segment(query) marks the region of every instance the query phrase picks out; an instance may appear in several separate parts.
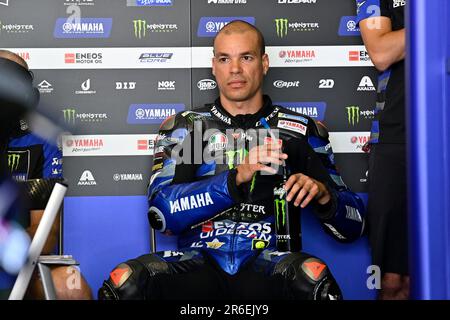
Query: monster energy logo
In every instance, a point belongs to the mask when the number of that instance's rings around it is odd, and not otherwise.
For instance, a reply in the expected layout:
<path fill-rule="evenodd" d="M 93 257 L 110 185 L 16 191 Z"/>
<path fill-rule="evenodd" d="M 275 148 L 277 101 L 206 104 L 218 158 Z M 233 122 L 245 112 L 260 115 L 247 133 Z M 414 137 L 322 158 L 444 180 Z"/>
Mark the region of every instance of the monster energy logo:
<path fill-rule="evenodd" d="M 9 167 L 11 172 L 17 170 L 19 166 L 21 156 L 20 154 L 16 154 L 12 153 L 14 154 L 8 154 L 8 167 Z"/>
<path fill-rule="evenodd" d="M 280 207 L 281 205 L 281 210 L 282 226 L 285 226 L 286 222 L 286 200 L 284 199 L 275 199 L 275 205 L 276 217 L 276 221 L 277 225 L 278 225 L 280 218 Z"/>
<path fill-rule="evenodd" d="M 146 32 L 147 26 L 146 20 L 133 20 L 134 31 L 135 37 L 141 39 L 141 38 L 146 36 Z"/>
<path fill-rule="evenodd" d="M 75 122 L 75 118 L 76 110 L 74 109 L 65 109 L 63 110 L 62 111 L 64 116 L 64 120 L 66 123 L 70 123 L 74 124 Z"/>
<path fill-rule="evenodd" d="M 276 24 L 276 27 L 277 35 L 282 38 L 287 35 L 288 31 L 288 19 L 274 19 Z"/>
<path fill-rule="evenodd" d="M 350 106 L 346 108 L 347 110 L 348 120 L 349 124 L 350 124 L 353 126 L 358 123 L 359 123 L 360 108 L 357 106 Z"/>
<path fill-rule="evenodd" d="M 238 155 L 237 159 L 237 163 L 242 163 L 244 159 L 248 154 L 247 150 L 243 148 L 236 150 L 231 150 L 224 152 L 227 157 L 227 163 L 230 170 L 236 167 L 235 166 L 234 160 L 236 156 L 237 155 Z M 251 184 L 250 187 L 250 193 L 252 193 L 255 187 L 256 177 L 256 173 L 255 173 L 252 178 Z"/>
<path fill-rule="evenodd" d="M 234 160 L 236 156 L 237 155 L 238 155 L 237 159 L 237 163 L 242 163 L 245 157 L 246 155 L 247 157 L 248 152 L 247 150 L 242 148 L 242 149 L 235 150 L 231 150 L 224 153 L 227 157 L 227 163 L 230 170 L 234 168 L 235 167 Z"/>

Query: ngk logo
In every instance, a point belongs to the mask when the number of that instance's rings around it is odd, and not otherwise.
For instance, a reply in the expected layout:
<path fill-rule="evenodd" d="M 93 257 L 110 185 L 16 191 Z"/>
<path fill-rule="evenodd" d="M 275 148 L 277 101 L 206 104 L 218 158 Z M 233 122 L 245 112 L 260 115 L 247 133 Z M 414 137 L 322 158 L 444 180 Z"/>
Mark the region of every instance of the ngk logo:
<path fill-rule="evenodd" d="M 158 89 L 159 91 L 164 90 L 173 90 L 177 89 L 175 87 L 176 81 L 158 81 Z"/>

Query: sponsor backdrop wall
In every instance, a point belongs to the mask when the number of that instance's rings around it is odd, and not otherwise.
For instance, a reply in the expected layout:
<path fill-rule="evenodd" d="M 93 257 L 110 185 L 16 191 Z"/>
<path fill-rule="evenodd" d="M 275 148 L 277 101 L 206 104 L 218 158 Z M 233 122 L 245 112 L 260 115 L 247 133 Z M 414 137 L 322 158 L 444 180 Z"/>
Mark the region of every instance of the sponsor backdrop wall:
<path fill-rule="evenodd" d="M 355 0 L 34 0 L 0 0 L 0 46 L 20 54 L 35 72 L 35 82 L 41 93 L 40 109 L 66 126 L 70 134 L 63 136 L 61 145 L 64 156 L 64 175 L 70 186 L 64 205 L 64 253 L 73 255 L 81 264 L 81 269 L 95 293 L 112 268 L 122 261 L 151 251 L 147 218 L 146 186 L 151 172 L 153 144 L 159 125 L 167 116 L 214 100 L 218 92 L 210 68 L 213 36 L 228 22 L 237 18 L 255 24 L 265 35 L 272 67 L 266 78 L 264 88 L 274 102 L 308 115 L 325 123 L 329 130 L 338 165 L 347 184 L 365 198 L 367 170 L 367 155 L 360 149 L 368 139 L 375 98 L 376 73 L 367 54 L 354 21 Z M 323 233 L 313 217 L 304 214 L 304 249 L 322 258 L 329 264 L 342 287 L 347 299 L 371 299 L 376 293 L 366 287 L 370 260 L 366 237 L 351 245 L 340 245 Z M 156 250 L 173 249 L 173 239 L 159 238 Z"/>

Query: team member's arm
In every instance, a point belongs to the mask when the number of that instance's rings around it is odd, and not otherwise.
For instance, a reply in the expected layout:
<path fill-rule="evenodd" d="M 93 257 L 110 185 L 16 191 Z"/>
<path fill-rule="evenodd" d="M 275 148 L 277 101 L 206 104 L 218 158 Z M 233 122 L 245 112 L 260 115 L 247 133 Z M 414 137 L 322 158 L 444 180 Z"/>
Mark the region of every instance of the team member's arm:
<path fill-rule="evenodd" d="M 362 38 L 372 61 L 377 69 L 382 72 L 386 70 L 393 64 L 404 59 L 405 55 L 405 29 L 394 31 L 392 30 L 391 19 L 387 10 L 387 0 L 357 0 L 358 11 L 357 18 L 361 32 Z"/>
<path fill-rule="evenodd" d="M 236 180 L 236 170 L 231 170 L 200 180 L 197 176 L 203 176 L 199 171 L 215 171 L 214 163 L 199 165 L 193 164 L 194 153 L 202 155 L 204 151 L 200 144 L 200 150 L 193 150 L 195 145 L 192 138 L 194 128 L 193 124 L 182 115 L 178 114 L 167 119 L 161 126 L 155 149 L 153 168 L 148 190 L 149 206 L 148 218 L 152 227 L 157 230 L 169 234 L 179 234 L 191 226 L 211 218 L 232 206 L 240 200 L 240 192 L 232 181 Z"/>
<path fill-rule="evenodd" d="M 43 147 L 42 159 L 43 167 L 36 170 L 42 170 L 42 172 L 31 173 L 33 177 L 37 177 L 41 176 L 45 179 L 54 178 L 62 178 L 62 155 L 60 150 L 55 146 L 44 142 Z M 58 214 L 53 224 L 41 254 L 51 254 L 56 246 L 59 236 L 60 229 L 59 214 Z M 44 212 L 41 205 L 39 209 L 33 208 L 30 212 L 30 225 L 26 230 L 32 239 L 36 232 Z"/>

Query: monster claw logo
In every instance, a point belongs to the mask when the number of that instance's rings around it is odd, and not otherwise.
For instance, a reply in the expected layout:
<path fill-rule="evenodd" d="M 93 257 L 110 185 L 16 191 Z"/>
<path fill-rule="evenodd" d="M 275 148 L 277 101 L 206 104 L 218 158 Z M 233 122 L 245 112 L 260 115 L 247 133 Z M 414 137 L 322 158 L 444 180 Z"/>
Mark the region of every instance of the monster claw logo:
<path fill-rule="evenodd" d="M 288 30 L 288 19 L 274 19 L 276 24 L 276 29 L 278 37 L 284 38 L 283 37 L 287 36 Z"/>
<path fill-rule="evenodd" d="M 141 38 L 146 36 L 146 34 L 147 24 L 145 20 L 133 20 L 134 32 L 136 38 L 141 39 Z"/>
<path fill-rule="evenodd" d="M 69 124 L 71 124 L 69 123 L 75 124 L 75 118 L 76 110 L 74 109 L 65 109 L 63 110 L 62 110 L 64 117 L 64 121 Z"/>
<path fill-rule="evenodd" d="M 276 221 L 277 225 L 279 225 L 280 215 L 280 206 L 281 208 L 281 216 L 282 226 L 285 226 L 286 222 L 286 200 L 284 199 L 275 199 L 275 207 Z"/>
<path fill-rule="evenodd" d="M 357 106 L 348 106 L 350 107 L 346 107 L 347 111 L 348 119 L 349 124 L 353 126 L 359 123 L 360 108 Z"/>
<path fill-rule="evenodd" d="M 225 152 L 225 154 L 227 157 L 227 163 L 230 170 L 234 168 L 235 167 L 234 162 L 236 155 L 238 156 L 237 159 L 237 163 L 239 164 L 243 162 L 244 158 L 248 155 L 248 151 L 247 150 L 242 148 L 243 149 L 234 150 L 230 150 Z"/>
<path fill-rule="evenodd" d="M 12 154 L 8 154 L 8 167 L 9 167 L 11 172 L 12 172 L 18 169 L 20 161 L 21 156 L 20 154 L 10 153 Z"/>

